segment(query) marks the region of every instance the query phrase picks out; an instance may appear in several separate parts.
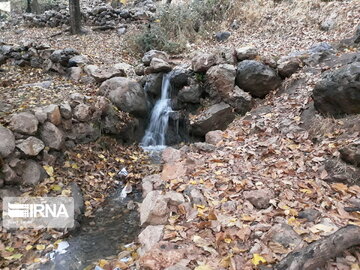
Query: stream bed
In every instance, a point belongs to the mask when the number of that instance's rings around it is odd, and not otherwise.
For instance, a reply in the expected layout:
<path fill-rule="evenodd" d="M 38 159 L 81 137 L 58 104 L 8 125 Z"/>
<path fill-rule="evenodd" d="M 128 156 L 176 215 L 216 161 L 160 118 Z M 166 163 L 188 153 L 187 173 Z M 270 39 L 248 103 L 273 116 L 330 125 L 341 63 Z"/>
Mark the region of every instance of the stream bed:
<path fill-rule="evenodd" d="M 137 237 L 140 232 L 140 223 L 138 209 L 128 210 L 127 205 L 130 201 L 137 202 L 141 202 L 141 194 L 137 192 L 131 194 L 125 199 L 120 198 L 121 189 L 114 194 L 108 198 L 103 207 L 97 210 L 95 217 L 83 221 L 79 230 L 73 233 L 65 240 L 69 245 L 64 254 L 56 253 L 53 259 L 41 266 L 40 270 L 81 270 L 93 263 L 110 256 L 116 255 L 121 251 L 121 247 L 136 240 Z"/>

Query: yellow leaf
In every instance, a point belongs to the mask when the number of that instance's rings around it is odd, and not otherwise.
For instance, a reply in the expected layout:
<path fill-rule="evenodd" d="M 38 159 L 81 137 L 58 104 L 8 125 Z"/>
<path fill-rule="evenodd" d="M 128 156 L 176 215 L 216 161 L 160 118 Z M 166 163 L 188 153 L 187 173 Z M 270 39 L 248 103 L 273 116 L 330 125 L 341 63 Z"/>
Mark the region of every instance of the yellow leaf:
<path fill-rule="evenodd" d="M 128 0 L 120 0 L 120 2 L 124 5 L 126 5 L 127 1 Z"/>
<path fill-rule="evenodd" d="M 64 189 L 63 191 L 62 189 L 61 195 L 66 196 L 70 196 L 71 192 L 71 190 L 69 189 Z"/>
<path fill-rule="evenodd" d="M 230 238 L 225 238 L 224 241 L 225 243 L 230 244 L 232 241 L 232 239 Z"/>
<path fill-rule="evenodd" d="M 105 159 L 105 156 L 103 154 L 99 154 L 98 157 L 102 159 Z"/>
<path fill-rule="evenodd" d="M 34 247 L 32 245 L 28 245 L 25 247 L 25 251 L 26 249 L 27 251 L 32 249 Z"/>
<path fill-rule="evenodd" d="M 254 221 L 255 219 L 256 218 L 248 215 L 242 215 L 241 218 L 241 220 L 246 221 Z"/>
<path fill-rule="evenodd" d="M 201 265 L 197 267 L 193 270 L 213 270 L 213 268 L 212 268 L 208 265 Z"/>
<path fill-rule="evenodd" d="M 264 259 L 260 254 L 253 254 L 252 263 L 256 266 L 260 264 L 261 263 L 266 263 L 265 257 Z"/>
<path fill-rule="evenodd" d="M 36 249 L 39 250 L 44 250 L 45 249 L 45 245 L 36 245 Z"/>
<path fill-rule="evenodd" d="M 108 175 L 111 177 L 114 177 L 115 175 L 115 173 L 109 172 L 108 171 Z"/>
<path fill-rule="evenodd" d="M 109 263 L 107 260 L 101 259 L 98 263 L 99 267 L 103 268 L 103 267 Z"/>
<path fill-rule="evenodd" d="M 54 168 L 51 166 L 44 165 L 43 168 L 44 168 L 46 172 L 50 177 L 54 175 Z"/>
<path fill-rule="evenodd" d="M 312 194 L 313 192 L 309 189 L 300 189 L 301 192 L 308 194 Z"/>
<path fill-rule="evenodd" d="M 61 191 L 62 189 L 63 188 L 59 185 L 52 185 L 51 188 L 53 191 Z"/>
<path fill-rule="evenodd" d="M 74 169 L 79 169 L 79 166 L 75 163 L 74 163 L 70 166 Z"/>

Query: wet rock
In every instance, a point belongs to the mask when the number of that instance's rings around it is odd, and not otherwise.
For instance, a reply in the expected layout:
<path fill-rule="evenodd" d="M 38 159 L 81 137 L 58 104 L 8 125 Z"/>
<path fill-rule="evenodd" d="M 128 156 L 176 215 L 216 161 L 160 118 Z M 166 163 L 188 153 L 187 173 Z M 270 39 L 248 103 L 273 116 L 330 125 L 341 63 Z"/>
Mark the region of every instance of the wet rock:
<path fill-rule="evenodd" d="M 139 235 L 138 238 L 141 245 L 141 253 L 147 252 L 148 251 L 152 248 L 160 241 L 161 241 L 164 233 L 164 225 L 159 225 L 155 226 L 149 225 L 151 226 L 147 226 Z"/>
<path fill-rule="evenodd" d="M 209 93 L 210 97 L 214 97 L 219 96 L 223 97 L 227 95 L 234 90 L 236 74 L 235 66 L 228 64 L 221 64 L 214 66 L 210 67 L 206 74 L 207 82 L 209 84 L 209 88 L 205 90 Z"/>
<path fill-rule="evenodd" d="M 176 89 L 180 89 L 185 86 L 188 85 L 190 76 L 190 71 L 181 67 L 175 67 L 169 74 L 169 79 L 172 86 Z"/>
<path fill-rule="evenodd" d="M 217 64 L 217 57 L 215 54 L 203 53 L 198 53 L 192 60 L 191 66 L 192 64 L 192 69 L 196 72 L 205 72 L 211 67 Z"/>
<path fill-rule="evenodd" d="M 255 47 L 247 46 L 248 47 L 243 47 L 236 49 L 236 56 L 238 61 L 249 60 L 255 59 L 259 54 L 257 49 Z"/>
<path fill-rule="evenodd" d="M 222 42 L 226 40 L 230 37 L 231 33 L 230 32 L 226 32 L 226 31 L 224 32 L 218 32 L 215 34 L 215 38 L 218 42 Z"/>
<path fill-rule="evenodd" d="M 235 86 L 234 91 L 230 92 L 225 98 L 224 101 L 228 104 L 233 108 L 234 108 L 235 112 L 241 115 L 243 115 L 247 113 L 247 112 L 251 110 L 253 104 L 253 100 L 250 94 L 244 91 L 237 86 Z"/>
<path fill-rule="evenodd" d="M 184 86 L 178 93 L 178 97 L 179 101 L 186 103 L 191 103 L 195 104 L 200 102 L 201 94 L 202 96 L 202 91 L 201 87 L 197 84 L 191 84 L 188 86 Z"/>
<path fill-rule="evenodd" d="M 53 149 L 60 150 L 63 146 L 65 141 L 65 137 L 63 132 L 53 124 L 49 122 L 45 122 L 47 123 L 44 123 L 40 131 L 40 136 L 45 145 Z"/>
<path fill-rule="evenodd" d="M 135 115 L 141 117 L 146 117 L 148 112 L 148 107 L 146 98 L 143 90 L 139 84 L 135 81 L 128 78 L 116 77 L 103 82 L 100 88 L 100 93 L 109 98 L 112 102 L 115 105 L 121 110 Z"/>
<path fill-rule="evenodd" d="M 360 144 L 351 144 L 339 150 L 341 159 L 350 164 L 360 167 Z"/>
<path fill-rule="evenodd" d="M 301 219 L 305 219 L 310 222 L 312 222 L 314 221 L 321 216 L 321 212 L 315 209 L 305 209 L 307 210 L 300 211 L 297 218 Z"/>
<path fill-rule="evenodd" d="M 158 97 L 162 94 L 161 93 L 163 78 L 163 73 L 153 73 L 155 74 L 150 74 L 146 76 L 145 81 L 144 89 L 146 93 L 153 95 L 154 97 Z"/>
<path fill-rule="evenodd" d="M 17 149 L 18 148 L 27 155 L 31 156 L 35 156 L 39 154 L 45 147 L 45 144 L 39 139 L 35 137 L 31 136 L 16 145 Z"/>
<path fill-rule="evenodd" d="M 35 185 L 39 183 L 45 178 L 46 174 L 45 170 L 36 162 L 32 160 L 28 160 L 26 161 L 25 162 L 23 172 L 21 176 L 23 181 L 22 182 L 23 184 L 28 185 Z"/>
<path fill-rule="evenodd" d="M 172 67 L 168 62 L 162 59 L 153 57 L 150 64 L 150 67 L 145 69 L 145 73 L 156 73 L 163 72 L 167 73 L 167 72 L 171 71 Z"/>
<path fill-rule="evenodd" d="M 147 197 L 145 196 L 150 192 L 154 190 L 161 190 L 164 184 L 163 180 L 161 179 L 161 175 L 159 174 L 153 174 L 155 175 L 150 175 L 143 178 L 142 183 L 142 193 L 143 197 Z"/>
<path fill-rule="evenodd" d="M 298 58 L 294 57 L 281 57 L 277 63 L 277 65 L 278 71 L 280 76 L 285 77 L 289 77 L 300 69 L 302 65 L 302 61 Z"/>
<path fill-rule="evenodd" d="M 281 79 L 273 69 L 266 65 L 262 63 L 252 60 L 245 60 L 240 62 L 238 66 L 236 80 L 236 84 L 242 89 L 250 93 L 252 96 L 262 98 L 266 96 L 271 90 L 278 88 L 281 84 Z"/>
<path fill-rule="evenodd" d="M 173 148 L 171 147 L 167 147 L 162 153 L 162 159 L 164 162 L 165 163 L 173 163 L 179 161 L 181 158 L 181 151 Z"/>
<path fill-rule="evenodd" d="M 145 66 L 149 66 L 153 58 L 156 58 L 161 59 L 165 61 L 168 61 L 169 57 L 167 53 L 162 51 L 155 50 L 151 50 L 147 52 L 143 55 L 142 61 Z"/>
<path fill-rule="evenodd" d="M 27 112 L 21 112 L 23 113 L 18 113 L 13 115 L 10 120 L 10 124 L 9 127 L 12 131 L 17 132 L 22 134 L 33 135 L 37 132 L 38 128 L 38 124 L 39 122 L 35 116 L 34 114 Z"/>
<path fill-rule="evenodd" d="M 216 145 L 222 141 L 223 141 L 223 136 L 224 132 L 220 130 L 209 131 L 205 136 L 205 139 L 206 143 L 214 145 Z"/>
<path fill-rule="evenodd" d="M 74 217 L 77 221 L 81 220 L 81 215 L 83 214 L 85 207 L 83 196 L 80 187 L 75 182 L 71 182 L 70 186 L 71 194 L 72 197 L 74 201 Z"/>
<path fill-rule="evenodd" d="M 194 135 L 201 136 L 205 136 L 209 131 L 214 130 L 223 130 L 234 120 L 235 116 L 230 106 L 222 102 L 214 105 L 199 114 L 196 119 L 192 120 L 191 127 L 191 131 Z"/>
<path fill-rule="evenodd" d="M 328 72 L 325 73 L 322 78 L 316 85 L 313 92 L 313 96 L 315 108 L 321 113 L 326 115 L 339 116 L 347 114 L 356 114 L 360 113 L 360 83 L 359 79 L 360 73 L 360 62 L 355 62 L 355 63 L 347 65 L 337 70 Z"/>
<path fill-rule="evenodd" d="M 288 248 L 292 247 L 293 248 L 299 245 L 302 241 L 301 237 L 292 229 L 292 227 L 286 224 L 278 224 L 274 226 L 273 226 L 266 235 L 265 238 L 273 242 L 275 242 L 281 244 L 284 248 Z"/>
<path fill-rule="evenodd" d="M 163 180 L 170 180 L 180 178 L 186 175 L 187 171 L 186 165 L 185 162 L 178 162 L 174 163 L 166 163 L 163 168 L 163 170 L 161 176 Z"/>
<path fill-rule="evenodd" d="M 0 157 L 4 158 L 11 154 L 14 151 L 15 147 L 15 138 L 12 132 L 11 131 L 0 124 Z"/>
<path fill-rule="evenodd" d="M 169 213 L 168 202 L 164 197 L 159 191 L 152 191 L 147 194 L 140 207 L 140 219 L 141 225 L 162 225 L 167 223 Z"/>
<path fill-rule="evenodd" d="M 250 203 L 259 209 L 264 209 L 268 207 L 269 207 L 271 198 L 274 198 L 274 194 L 270 189 L 264 188 L 265 189 L 246 191 L 244 191 L 243 195 L 246 200 L 250 201 Z"/>
<path fill-rule="evenodd" d="M 94 78 L 97 81 L 95 82 L 101 83 L 112 78 L 117 77 L 126 76 L 124 70 L 113 68 L 115 67 L 105 67 L 101 68 L 95 65 L 88 65 L 84 67 L 84 71 L 90 76 Z"/>
<path fill-rule="evenodd" d="M 48 120 L 55 125 L 59 125 L 61 122 L 61 115 L 60 110 L 58 105 L 52 104 L 43 108 L 45 113 L 46 113 L 47 117 Z"/>
<path fill-rule="evenodd" d="M 85 122 L 90 120 L 92 116 L 92 110 L 90 106 L 82 103 L 78 105 L 74 108 L 74 110 L 73 114 L 76 119 L 82 122 Z"/>

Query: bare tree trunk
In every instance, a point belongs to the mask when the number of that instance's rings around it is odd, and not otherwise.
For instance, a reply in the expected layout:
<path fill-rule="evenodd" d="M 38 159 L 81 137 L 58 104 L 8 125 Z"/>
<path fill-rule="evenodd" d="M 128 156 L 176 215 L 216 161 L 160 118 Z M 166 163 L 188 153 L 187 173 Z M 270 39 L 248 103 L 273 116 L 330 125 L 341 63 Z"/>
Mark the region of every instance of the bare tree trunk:
<path fill-rule="evenodd" d="M 27 6 L 26 11 L 27 13 L 31 13 L 31 0 L 27 0 Z"/>
<path fill-rule="evenodd" d="M 80 0 L 69 0 L 70 21 L 70 33 L 73 34 L 80 34 L 81 32 L 81 19 L 80 4 Z"/>
<path fill-rule="evenodd" d="M 324 238 L 319 240 L 312 243 L 306 247 L 299 250 L 295 250 L 287 255 L 286 257 L 275 266 L 275 270 L 313 270 L 317 269 L 322 266 L 328 261 L 333 258 L 339 255 L 344 251 L 351 247 L 360 245 L 360 227 L 352 225 L 347 225 L 334 233 Z"/>
<path fill-rule="evenodd" d="M 37 14 L 41 13 L 40 12 L 40 7 L 38 1 L 39 0 L 32 0 L 31 2 L 31 6 L 32 12 L 36 13 Z"/>

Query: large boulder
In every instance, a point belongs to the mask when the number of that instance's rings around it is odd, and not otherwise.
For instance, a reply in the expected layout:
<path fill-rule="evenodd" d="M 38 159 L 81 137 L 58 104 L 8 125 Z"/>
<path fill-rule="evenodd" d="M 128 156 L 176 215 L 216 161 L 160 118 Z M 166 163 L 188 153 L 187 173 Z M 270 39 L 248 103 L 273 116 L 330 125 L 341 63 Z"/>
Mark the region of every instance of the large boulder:
<path fill-rule="evenodd" d="M 171 71 L 172 67 L 168 62 L 162 59 L 153 57 L 150 64 L 150 67 L 146 68 L 145 71 L 146 74 L 163 72 L 167 72 Z"/>
<path fill-rule="evenodd" d="M 197 84 L 193 83 L 188 86 L 184 86 L 178 93 L 178 100 L 185 103 L 193 103 L 195 104 L 200 102 L 200 100 L 202 93 L 202 88 Z"/>
<path fill-rule="evenodd" d="M 84 71 L 90 76 L 92 77 L 99 83 L 103 82 L 111 78 L 116 77 L 122 76 L 126 76 L 126 74 L 124 70 L 122 69 L 118 69 L 114 67 L 107 67 L 101 68 L 95 65 L 88 65 L 84 67 Z"/>
<path fill-rule="evenodd" d="M 207 71 L 206 76 L 209 87 L 206 91 L 208 92 L 211 97 L 219 96 L 224 97 L 234 90 L 236 74 L 236 70 L 234 66 L 229 64 L 221 64 L 219 65 L 213 66 Z"/>
<path fill-rule="evenodd" d="M 176 67 L 169 73 L 169 77 L 171 85 L 176 89 L 180 89 L 185 86 L 188 85 L 190 76 L 190 71 L 187 69 L 180 67 Z"/>
<path fill-rule="evenodd" d="M 191 131 L 194 135 L 199 136 L 205 136 L 209 131 L 214 130 L 223 130 L 235 119 L 235 115 L 232 109 L 228 104 L 222 102 L 212 106 L 206 110 L 202 112 L 193 119 L 191 121 Z"/>
<path fill-rule="evenodd" d="M 313 92 L 313 96 L 315 108 L 321 113 L 326 115 L 339 116 L 350 114 L 356 114 L 360 113 L 360 62 L 355 62 L 334 71 L 326 72 L 320 81 L 316 85 Z"/>
<path fill-rule="evenodd" d="M 198 53 L 192 60 L 192 69 L 196 72 L 205 72 L 211 67 L 217 64 L 217 60 L 218 60 L 217 56 L 215 54 L 203 53 Z"/>
<path fill-rule="evenodd" d="M 154 97 L 158 97 L 162 94 L 161 93 L 163 78 L 163 73 L 153 73 L 155 74 L 150 74 L 145 77 L 145 80 L 144 89 L 147 94 L 149 94 Z"/>
<path fill-rule="evenodd" d="M 240 62 L 238 66 L 236 80 L 236 84 L 242 89 L 250 93 L 252 96 L 262 98 L 266 96 L 270 91 L 275 89 L 279 87 L 281 83 L 281 78 L 277 74 L 275 70 L 264 64 L 260 62 L 253 60 L 245 60 Z"/>
<path fill-rule="evenodd" d="M 22 134 L 33 135 L 37 132 L 38 128 L 38 121 L 34 114 L 27 112 L 21 112 L 23 113 L 18 113 L 13 115 L 10 120 L 10 124 L 9 127 L 12 131 L 17 132 Z"/>
<path fill-rule="evenodd" d="M 145 94 L 141 86 L 135 81 L 128 78 L 116 77 L 103 82 L 100 88 L 100 93 L 109 98 L 115 106 L 116 105 L 120 110 L 136 115 L 134 116 L 144 117 L 148 114 L 148 106 Z"/>
<path fill-rule="evenodd" d="M 60 150 L 63 146 L 65 141 L 65 137 L 63 131 L 61 130 L 53 124 L 49 122 L 45 122 L 42 127 L 40 131 L 40 135 L 42 140 L 45 144 L 47 146 L 53 149 Z"/>
<path fill-rule="evenodd" d="M 11 154 L 15 148 L 15 138 L 12 132 L 8 129 L 0 125 L 0 157 L 4 158 Z"/>

